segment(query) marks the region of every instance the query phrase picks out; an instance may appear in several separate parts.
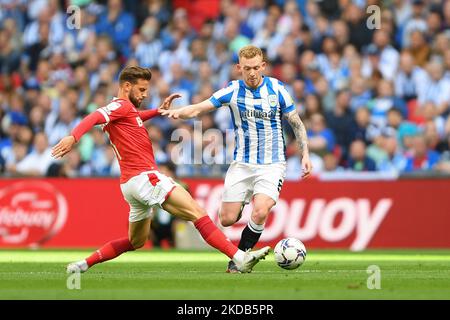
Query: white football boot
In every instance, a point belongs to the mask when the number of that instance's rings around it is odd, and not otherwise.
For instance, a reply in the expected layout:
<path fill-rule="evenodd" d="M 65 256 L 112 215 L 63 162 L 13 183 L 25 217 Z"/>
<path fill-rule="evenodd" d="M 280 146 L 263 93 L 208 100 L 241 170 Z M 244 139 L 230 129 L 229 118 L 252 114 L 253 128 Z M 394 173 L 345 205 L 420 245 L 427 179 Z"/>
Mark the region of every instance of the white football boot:
<path fill-rule="evenodd" d="M 87 271 L 89 267 L 85 259 L 80 261 L 74 262 L 67 265 L 67 270 L 66 268 L 67 273 L 83 273 Z"/>
<path fill-rule="evenodd" d="M 263 248 L 258 250 L 253 251 L 247 250 L 242 261 L 234 261 L 236 265 L 237 270 L 242 273 L 250 273 L 252 270 L 253 266 L 257 264 L 261 259 L 265 259 L 265 258 L 268 254 L 270 250 L 270 246 L 267 246 Z"/>

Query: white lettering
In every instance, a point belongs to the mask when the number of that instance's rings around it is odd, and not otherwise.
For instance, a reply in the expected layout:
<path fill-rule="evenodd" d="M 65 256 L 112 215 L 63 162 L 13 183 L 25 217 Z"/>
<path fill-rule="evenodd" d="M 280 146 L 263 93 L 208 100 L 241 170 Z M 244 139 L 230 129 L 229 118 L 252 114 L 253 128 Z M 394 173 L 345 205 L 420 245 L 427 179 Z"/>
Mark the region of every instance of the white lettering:
<path fill-rule="evenodd" d="M 352 199 L 346 198 L 340 198 L 334 200 L 328 204 L 323 213 L 319 229 L 319 234 L 324 240 L 332 242 L 336 242 L 344 239 L 349 236 L 356 225 L 356 212 L 354 203 Z M 339 213 L 342 213 L 342 220 L 340 224 L 336 227 L 333 226 L 336 218 Z"/>
<path fill-rule="evenodd" d="M 66 24 L 67 28 L 71 30 L 76 29 L 80 29 L 81 27 L 81 8 L 75 5 L 69 5 L 67 8 L 66 12 L 69 16 L 66 21 Z"/>
<path fill-rule="evenodd" d="M 367 288 L 371 290 L 374 289 L 381 289 L 381 271 L 378 265 L 369 265 L 366 271 L 367 271 L 368 275 L 369 273 L 370 275 L 367 280 Z"/>
<path fill-rule="evenodd" d="M 372 214 L 370 214 L 370 203 L 368 199 L 359 199 L 356 203 L 358 215 L 357 224 L 357 228 L 356 237 L 350 248 L 352 251 L 357 251 L 365 249 L 374 235 L 378 228 L 381 223 L 388 212 L 392 205 L 392 199 L 382 199 L 378 202 L 373 210 Z"/>
<path fill-rule="evenodd" d="M 66 285 L 67 289 L 71 290 L 76 289 L 78 290 L 81 289 L 81 276 L 80 272 L 76 272 L 68 276 L 68 277 L 66 281 Z"/>
<path fill-rule="evenodd" d="M 291 207 L 289 213 L 289 219 L 286 219 L 286 236 L 301 239 L 305 241 L 308 240 L 313 239 L 317 234 L 319 223 L 320 218 L 326 203 L 324 199 L 317 199 L 313 200 L 310 206 L 308 214 L 304 216 L 305 210 L 305 200 L 295 199 L 291 202 Z M 304 228 L 300 227 L 303 216 L 305 221 L 304 224 Z"/>
<path fill-rule="evenodd" d="M 7 207 L 0 210 L 0 226 L 11 227 L 20 227 L 24 226 L 33 227 L 33 226 L 40 227 L 49 228 L 53 222 L 56 216 L 56 212 L 52 211 L 44 211 L 40 210 L 34 211 L 26 211 L 20 208 L 12 209 Z"/>
<path fill-rule="evenodd" d="M 355 199 L 341 197 L 328 201 L 324 199 L 314 199 L 309 204 L 303 199 L 294 199 L 289 203 L 283 199 L 279 199 L 278 203 L 272 210 L 270 223 L 266 224 L 265 229 L 261 236 L 261 241 L 271 241 L 280 237 L 294 237 L 306 241 L 319 237 L 328 242 L 339 242 L 354 234 L 355 236 L 349 248 L 354 251 L 364 250 L 370 243 L 393 204 L 392 199 L 384 198 L 375 203 L 371 211 L 371 200 L 363 198 Z M 195 196 L 200 205 L 205 208 L 213 221 L 219 225 L 218 213 L 220 209 L 223 190 L 223 185 L 217 185 L 213 187 L 207 184 L 198 185 Z M 243 216 L 239 222 L 222 230 L 231 241 L 240 241 L 241 234 L 251 214 L 253 207 L 251 203 L 244 208 Z"/>
<path fill-rule="evenodd" d="M 366 12 L 371 14 L 368 18 L 366 24 L 367 28 L 371 30 L 376 29 L 381 29 L 381 10 L 379 6 L 375 5 L 370 5 L 369 7 L 368 5 Z"/>

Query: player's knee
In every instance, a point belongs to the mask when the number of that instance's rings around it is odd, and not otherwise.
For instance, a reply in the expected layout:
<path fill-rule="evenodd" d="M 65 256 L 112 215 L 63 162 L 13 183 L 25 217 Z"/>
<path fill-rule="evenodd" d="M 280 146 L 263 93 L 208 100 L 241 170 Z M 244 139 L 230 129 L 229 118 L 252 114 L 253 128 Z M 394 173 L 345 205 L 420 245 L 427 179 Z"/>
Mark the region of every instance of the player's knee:
<path fill-rule="evenodd" d="M 252 219 L 255 223 L 260 224 L 266 223 L 265 222 L 270 211 L 271 210 L 265 207 L 255 207 L 252 214 Z"/>
<path fill-rule="evenodd" d="M 223 227 L 227 227 L 233 225 L 236 221 L 237 220 L 229 215 L 230 214 L 224 213 L 225 214 L 220 213 L 219 215 L 219 219 L 221 224 Z"/>
<path fill-rule="evenodd" d="M 132 237 L 130 240 L 131 243 L 134 249 L 138 249 L 144 246 L 147 240 L 147 238 L 141 237 Z"/>

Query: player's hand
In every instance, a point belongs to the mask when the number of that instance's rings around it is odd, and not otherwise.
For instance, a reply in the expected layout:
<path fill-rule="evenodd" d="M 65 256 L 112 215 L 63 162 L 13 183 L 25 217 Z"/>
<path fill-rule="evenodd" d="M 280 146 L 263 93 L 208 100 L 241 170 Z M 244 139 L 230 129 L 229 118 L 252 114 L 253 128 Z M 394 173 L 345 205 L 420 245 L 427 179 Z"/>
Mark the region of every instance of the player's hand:
<path fill-rule="evenodd" d="M 53 147 L 51 155 L 56 159 L 62 158 L 64 155 L 71 151 L 76 142 L 74 136 L 70 135 L 71 136 L 67 136 L 60 140 L 60 142 Z"/>
<path fill-rule="evenodd" d="M 166 110 L 170 109 L 172 103 L 176 98 L 180 98 L 181 96 L 181 95 L 177 93 L 173 93 L 175 94 L 172 94 L 168 97 L 164 99 L 163 103 L 160 105 L 158 109 L 161 109 Z"/>
<path fill-rule="evenodd" d="M 312 164 L 310 160 L 309 155 L 308 153 L 305 153 L 302 158 L 302 179 L 308 178 L 311 174 L 312 170 Z"/>
<path fill-rule="evenodd" d="M 176 110 L 164 110 L 160 111 L 160 114 L 163 116 L 167 116 L 168 118 L 179 119 L 180 115 L 180 113 L 178 109 L 174 109 Z"/>

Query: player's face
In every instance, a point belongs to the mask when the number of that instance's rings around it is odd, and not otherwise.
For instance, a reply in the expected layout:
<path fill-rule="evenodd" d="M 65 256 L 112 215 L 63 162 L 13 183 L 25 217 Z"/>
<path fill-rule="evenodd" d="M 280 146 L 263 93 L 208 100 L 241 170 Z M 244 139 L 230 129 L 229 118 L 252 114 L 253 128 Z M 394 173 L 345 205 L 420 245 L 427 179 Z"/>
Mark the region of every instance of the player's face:
<path fill-rule="evenodd" d="M 137 83 L 133 85 L 131 85 L 131 89 L 129 95 L 129 99 L 133 104 L 136 108 L 139 108 L 143 100 L 147 97 L 148 93 L 148 90 L 150 83 L 149 81 L 141 79 L 138 79 Z"/>
<path fill-rule="evenodd" d="M 241 57 L 239 60 L 239 64 L 237 65 L 238 69 L 242 74 L 243 79 L 247 86 L 254 88 L 258 87 L 262 81 L 262 76 L 265 69 L 266 64 L 261 56 L 257 55 L 256 57 L 250 58 Z"/>

